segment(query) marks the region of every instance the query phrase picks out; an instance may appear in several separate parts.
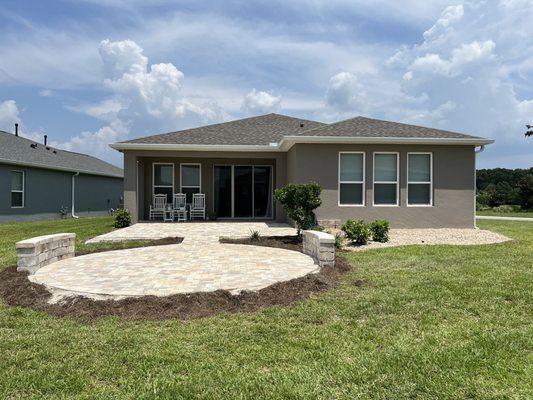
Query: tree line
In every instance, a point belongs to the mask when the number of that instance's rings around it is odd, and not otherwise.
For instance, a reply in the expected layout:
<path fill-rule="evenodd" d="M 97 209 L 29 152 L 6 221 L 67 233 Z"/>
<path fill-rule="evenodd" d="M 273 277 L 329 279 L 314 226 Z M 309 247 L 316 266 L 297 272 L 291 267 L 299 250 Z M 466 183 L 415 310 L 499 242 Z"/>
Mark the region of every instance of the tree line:
<path fill-rule="evenodd" d="M 477 202 L 479 206 L 496 207 L 503 205 L 518 205 L 523 209 L 533 209 L 533 168 L 525 169 L 515 169 L 496 168 L 492 169 L 483 169 L 477 170 L 476 180 L 477 194 Z"/>

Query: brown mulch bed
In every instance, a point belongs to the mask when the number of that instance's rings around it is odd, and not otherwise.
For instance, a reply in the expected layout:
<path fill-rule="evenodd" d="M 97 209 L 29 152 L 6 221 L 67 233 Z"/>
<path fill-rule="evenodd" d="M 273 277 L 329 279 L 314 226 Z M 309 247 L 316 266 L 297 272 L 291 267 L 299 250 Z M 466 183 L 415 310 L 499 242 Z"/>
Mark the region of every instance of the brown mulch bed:
<path fill-rule="evenodd" d="M 185 320 L 209 316 L 223 312 L 251 312 L 265 307 L 277 305 L 287 306 L 338 286 L 340 276 L 351 269 L 349 263 L 341 257 L 337 257 L 334 267 L 325 267 L 318 273 L 275 284 L 255 292 L 245 291 L 236 296 L 227 291 L 221 290 L 213 292 L 201 292 L 189 294 L 179 294 L 163 297 L 147 296 L 117 300 L 95 300 L 79 296 L 67 298 L 63 303 L 49 304 L 50 293 L 43 286 L 30 282 L 27 278 L 27 273 L 17 272 L 15 265 L 0 271 L 0 296 L 7 305 L 27 307 L 46 312 L 54 316 L 75 318 L 84 321 L 91 321 L 108 316 L 117 316 L 127 319 L 138 319 L 157 320 L 173 318 Z M 301 250 L 301 244 L 295 237 L 275 237 L 271 238 L 261 238 L 258 242 L 247 239 L 226 240 L 225 243 L 235 243 L 259 245 L 297 250 Z"/>

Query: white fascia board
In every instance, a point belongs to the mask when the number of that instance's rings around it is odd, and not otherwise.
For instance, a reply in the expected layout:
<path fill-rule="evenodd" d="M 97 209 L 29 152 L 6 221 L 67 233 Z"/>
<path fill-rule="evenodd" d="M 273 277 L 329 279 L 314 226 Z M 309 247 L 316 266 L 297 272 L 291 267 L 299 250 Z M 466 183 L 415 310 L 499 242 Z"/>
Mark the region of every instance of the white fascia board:
<path fill-rule="evenodd" d="M 326 144 L 330 143 L 347 144 L 415 144 L 438 145 L 470 145 L 479 146 L 493 143 L 495 140 L 480 138 L 429 138 L 407 137 L 350 137 L 328 136 L 285 136 L 280 143 L 280 149 L 287 152 L 295 143 L 319 143 Z"/>
<path fill-rule="evenodd" d="M 51 166 L 43 164 L 17 161 L 5 159 L 0 159 L 0 164 L 16 165 L 17 166 L 37 168 L 51 170 L 76 173 L 77 172 L 88 175 L 92 175 L 110 177 L 119 178 L 124 179 L 123 175 L 110 174 L 84 170 L 82 169 L 75 169 L 57 166 Z"/>
<path fill-rule="evenodd" d="M 472 145 L 477 146 L 491 144 L 495 140 L 480 138 L 419 138 L 415 137 L 411 138 L 403 137 L 351 137 L 329 136 L 285 136 L 279 144 L 261 145 L 204 145 L 182 144 L 161 144 L 139 143 L 115 143 L 109 145 L 114 149 L 122 151 L 127 150 L 150 150 L 173 151 L 225 151 L 248 152 L 252 151 L 257 152 L 287 152 L 295 143 L 350 144 L 415 144 L 438 145 Z"/>
<path fill-rule="evenodd" d="M 248 152 L 252 151 L 259 152 L 279 151 L 279 145 L 274 146 L 270 145 L 206 145 L 184 144 L 161 144 L 139 143 L 114 143 L 109 146 L 114 149 L 122 151 L 125 150 L 149 150 L 172 151 L 227 151 Z"/>

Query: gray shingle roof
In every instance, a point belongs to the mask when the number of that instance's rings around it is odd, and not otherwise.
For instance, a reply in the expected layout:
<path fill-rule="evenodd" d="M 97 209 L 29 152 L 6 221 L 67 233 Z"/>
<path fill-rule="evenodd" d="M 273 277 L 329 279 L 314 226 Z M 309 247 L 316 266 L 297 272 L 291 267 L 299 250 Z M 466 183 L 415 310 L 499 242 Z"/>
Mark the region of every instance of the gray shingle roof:
<path fill-rule="evenodd" d="M 436 139 L 484 139 L 477 137 L 449 131 L 375 119 L 363 117 L 358 117 L 330 124 L 300 119 L 277 114 L 268 114 L 260 116 L 162 134 L 140 138 L 120 143 L 128 144 L 189 145 L 268 145 L 272 143 L 279 143 L 286 136 L 296 136 L 368 138 L 413 138 Z"/>
<path fill-rule="evenodd" d="M 265 115 L 189 129 L 140 138 L 121 143 L 164 144 L 189 144 L 212 145 L 266 145 L 279 142 L 285 135 L 296 135 L 303 131 L 325 125 L 323 123 L 276 114 Z"/>
<path fill-rule="evenodd" d="M 362 117 L 356 117 L 350 119 L 326 125 L 300 133 L 300 135 L 307 136 L 363 137 L 374 138 L 378 137 L 405 138 L 433 138 L 474 139 L 482 139 L 477 137 L 449 131 L 419 126 L 387 121 Z"/>
<path fill-rule="evenodd" d="M 99 175 L 118 177 L 123 177 L 123 170 L 99 159 L 88 155 L 56 149 L 50 146 L 45 147 L 43 144 L 6 132 L 0 130 L 0 162 L 39 167 L 43 168 L 64 170 Z M 36 145 L 35 149 L 31 145 Z"/>

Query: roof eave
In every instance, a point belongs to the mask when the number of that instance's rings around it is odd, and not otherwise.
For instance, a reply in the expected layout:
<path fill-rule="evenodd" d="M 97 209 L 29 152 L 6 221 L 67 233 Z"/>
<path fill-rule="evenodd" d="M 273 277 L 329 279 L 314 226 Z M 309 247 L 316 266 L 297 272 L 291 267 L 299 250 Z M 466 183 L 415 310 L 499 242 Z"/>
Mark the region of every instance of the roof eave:
<path fill-rule="evenodd" d="M 74 173 L 78 172 L 83 174 L 101 176 L 117 178 L 124 178 L 124 176 L 122 175 L 106 173 L 91 171 L 80 169 L 74 169 L 63 167 L 55 166 L 51 166 L 37 163 L 27 162 L 18 161 L 0 158 L 0 163 L 11 165 L 21 166 L 26 167 L 30 167 L 68 172 L 74 172 Z"/>
<path fill-rule="evenodd" d="M 137 143 L 118 143 L 110 144 L 111 148 L 121 151 L 134 150 L 186 151 L 226 151 L 245 152 L 249 151 L 262 152 L 284 152 L 289 150 L 293 145 L 298 143 L 347 144 L 415 144 L 438 145 L 468 145 L 479 146 L 494 143 L 494 140 L 482 138 L 428 138 L 406 137 L 350 137 L 328 136 L 285 136 L 279 143 L 268 145 L 217 145 L 173 144 Z"/>
<path fill-rule="evenodd" d="M 280 143 L 280 149 L 285 152 L 295 144 L 300 143 L 319 143 L 328 144 L 326 143 L 339 144 L 415 144 L 438 145 L 470 145 L 479 146 L 494 143 L 494 139 L 478 138 L 438 138 L 416 137 L 352 137 L 330 136 L 285 136 Z"/>
<path fill-rule="evenodd" d="M 149 143 L 114 143 L 109 146 L 116 150 L 122 151 L 127 150 L 149 150 L 172 151 L 240 151 L 244 152 L 251 151 L 279 151 L 279 144 L 277 143 L 270 145 L 215 145 L 193 144 L 171 144 Z"/>

